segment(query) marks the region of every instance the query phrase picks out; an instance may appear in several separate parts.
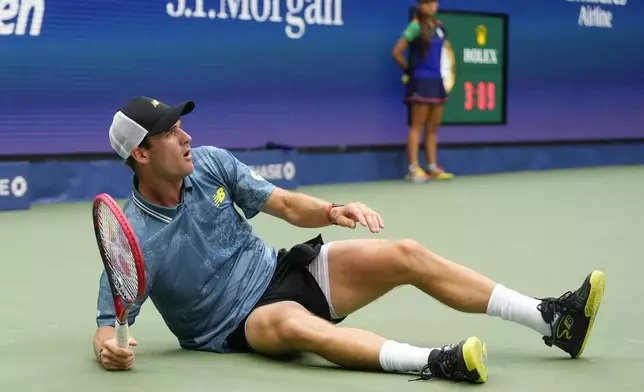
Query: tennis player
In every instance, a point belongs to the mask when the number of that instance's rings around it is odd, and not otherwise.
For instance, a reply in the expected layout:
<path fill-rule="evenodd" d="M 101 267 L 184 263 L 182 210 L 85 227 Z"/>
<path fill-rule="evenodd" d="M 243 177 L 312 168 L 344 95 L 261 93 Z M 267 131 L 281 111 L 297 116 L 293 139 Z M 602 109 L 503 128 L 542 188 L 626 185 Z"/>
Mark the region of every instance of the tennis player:
<path fill-rule="evenodd" d="M 114 116 L 109 132 L 111 145 L 133 170 L 132 196 L 123 208 L 140 242 L 146 266 L 147 282 L 145 300 L 150 298 L 182 348 L 222 353 L 253 352 L 269 356 L 303 352 L 314 353 L 344 368 L 416 374 L 425 379 L 433 377 L 478 383 L 487 381 L 486 346 L 477 336 L 440 347 L 420 347 L 386 338 L 367 330 L 342 327 L 340 321 L 400 285 L 411 285 L 455 310 L 497 317 L 534 330 L 550 346 L 555 345 L 575 359 L 583 352 L 603 295 L 605 278 L 602 272 L 592 271 L 577 290 L 556 298 L 535 299 L 515 291 L 435 253 L 411 239 L 397 241 L 375 238 L 324 243 L 321 235 L 277 252 L 256 235 L 247 220 L 263 212 L 304 228 L 317 228 L 332 225 L 352 229 L 362 226 L 372 233 L 380 233 L 385 226 L 382 217 L 363 203 L 336 204 L 279 188 L 257 175 L 226 149 L 211 147 L 191 148 L 191 138 L 182 127 L 182 116 L 192 112 L 196 104 L 190 101 L 171 106 L 150 98 L 138 97 L 125 104 Z M 104 271 L 100 279 L 94 348 L 96 357 L 107 370 L 125 370 L 134 366 L 134 351 L 118 347 L 114 338 L 114 313 L 110 289 Z M 143 303 L 135 304 L 128 320 L 133 325 Z"/>
<path fill-rule="evenodd" d="M 451 179 L 453 174 L 444 171 L 437 163 L 437 134 L 444 112 L 444 107 L 449 95 L 444 84 L 441 64 L 445 61 L 444 57 L 448 56 L 451 70 L 446 72 L 455 72 L 455 61 L 445 25 L 435 17 L 438 10 L 438 0 L 417 0 L 416 9 L 416 16 L 408 25 L 394 47 L 393 52 L 393 57 L 396 62 L 404 71 L 408 79 L 406 87 L 406 101 L 411 107 L 411 121 L 407 144 L 409 165 L 407 178 L 414 182 L 423 182 L 429 179 Z M 421 133 L 425 129 L 425 149 L 428 167 L 426 171 L 420 167 L 418 158 Z M 408 48 L 411 54 L 412 64 L 408 64 L 403 54 Z"/>

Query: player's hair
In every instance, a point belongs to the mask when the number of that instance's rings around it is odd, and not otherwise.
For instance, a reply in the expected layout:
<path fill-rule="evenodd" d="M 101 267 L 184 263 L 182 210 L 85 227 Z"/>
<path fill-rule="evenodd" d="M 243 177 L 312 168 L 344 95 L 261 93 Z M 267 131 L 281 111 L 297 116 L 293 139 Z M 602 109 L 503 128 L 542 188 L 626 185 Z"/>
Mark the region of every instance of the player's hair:
<path fill-rule="evenodd" d="M 429 52 L 431 44 L 432 32 L 430 28 L 427 23 L 424 23 L 421 18 L 420 29 L 421 27 L 421 32 L 419 38 L 420 45 L 420 49 L 422 56 L 426 56 Z"/>
<path fill-rule="evenodd" d="M 432 34 L 432 29 L 429 27 L 427 22 L 431 21 L 435 23 L 438 21 L 432 16 L 423 14 L 420 10 L 418 4 L 415 8 L 413 13 L 415 18 L 420 26 L 421 31 L 418 40 L 418 49 L 423 57 L 428 55 L 431 46 Z"/>

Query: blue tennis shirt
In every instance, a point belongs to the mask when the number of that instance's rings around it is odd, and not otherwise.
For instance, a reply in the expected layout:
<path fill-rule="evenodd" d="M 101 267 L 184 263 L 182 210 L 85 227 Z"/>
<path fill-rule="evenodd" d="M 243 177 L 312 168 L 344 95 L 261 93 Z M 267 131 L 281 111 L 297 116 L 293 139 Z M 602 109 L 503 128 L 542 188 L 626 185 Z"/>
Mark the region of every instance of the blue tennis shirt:
<path fill-rule="evenodd" d="M 147 280 L 145 298 L 131 309 L 129 316 L 130 325 L 134 323 L 143 302 L 150 298 L 170 330 L 178 339 L 181 347 L 205 351 L 228 352 L 225 339 L 248 314 L 268 286 L 276 265 L 276 252 L 255 235 L 250 225 L 235 208 L 234 203 L 242 210 L 248 220 L 260 212 L 275 186 L 256 174 L 226 150 L 213 147 L 199 147 L 192 149 L 194 172 L 185 178 L 181 203 L 173 209 L 155 205 L 144 199 L 134 187 L 132 196 L 126 203 L 124 211 L 139 240 L 146 266 Z M 101 276 L 97 305 L 97 326 L 114 326 L 115 320 L 113 301 L 104 270 Z"/>

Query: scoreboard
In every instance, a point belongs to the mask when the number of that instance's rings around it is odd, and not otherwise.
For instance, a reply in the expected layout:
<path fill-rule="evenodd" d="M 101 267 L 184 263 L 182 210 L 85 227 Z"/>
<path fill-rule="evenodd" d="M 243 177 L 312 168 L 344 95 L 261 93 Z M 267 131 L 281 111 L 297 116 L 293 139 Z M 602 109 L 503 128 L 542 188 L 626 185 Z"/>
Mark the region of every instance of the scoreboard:
<path fill-rule="evenodd" d="M 456 63 L 450 94 L 450 99 L 446 105 L 442 124 L 447 125 L 497 125 L 506 123 L 507 54 L 508 17 L 504 14 L 498 14 L 458 11 L 440 11 L 436 17 L 444 23 L 447 33 L 447 39 L 451 45 Z M 414 17 L 413 8 L 410 13 L 410 19 Z"/>

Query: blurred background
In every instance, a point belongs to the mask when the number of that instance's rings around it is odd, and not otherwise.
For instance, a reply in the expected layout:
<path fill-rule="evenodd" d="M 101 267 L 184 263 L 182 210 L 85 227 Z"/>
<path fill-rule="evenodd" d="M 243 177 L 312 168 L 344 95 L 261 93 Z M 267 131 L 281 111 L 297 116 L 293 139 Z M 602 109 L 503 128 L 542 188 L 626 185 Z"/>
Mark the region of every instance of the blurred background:
<path fill-rule="evenodd" d="M 130 193 L 130 173 L 109 147 L 108 128 L 115 111 L 133 96 L 146 95 L 170 104 L 194 99 L 197 109 L 185 119 L 185 129 L 193 138 L 193 146 L 214 145 L 229 149 L 267 178 L 284 187 L 403 179 L 408 167 L 405 149 L 408 128 L 402 72 L 392 59 L 392 48 L 407 26 L 414 1 L 368 0 L 85 0 L 0 0 L 0 209 L 24 209 L 36 203 L 88 200 L 101 191 L 122 198 Z M 446 23 L 457 61 L 456 82 L 444 115 L 439 135 L 439 162 L 457 176 L 516 171 L 644 163 L 644 34 L 641 27 L 644 3 L 625 0 L 546 0 L 538 2 L 498 0 L 446 0 L 439 2 L 439 18 Z"/>

